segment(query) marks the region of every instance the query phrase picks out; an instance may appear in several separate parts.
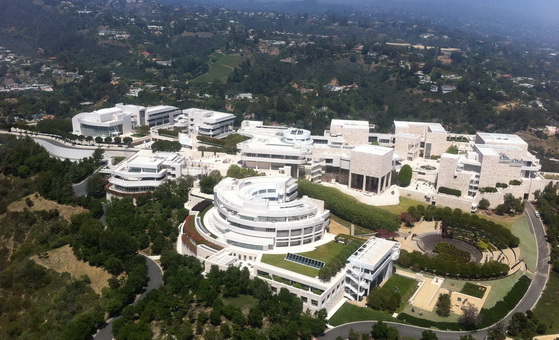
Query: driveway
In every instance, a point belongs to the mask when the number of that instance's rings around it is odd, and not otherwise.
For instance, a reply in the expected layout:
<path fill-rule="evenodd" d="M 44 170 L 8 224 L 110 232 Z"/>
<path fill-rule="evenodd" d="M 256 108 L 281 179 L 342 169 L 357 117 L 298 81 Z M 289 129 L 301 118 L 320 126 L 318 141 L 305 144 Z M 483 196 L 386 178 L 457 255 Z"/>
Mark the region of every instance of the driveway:
<path fill-rule="evenodd" d="M 148 267 L 148 274 L 149 280 L 144 292 L 131 304 L 133 305 L 142 299 L 152 290 L 157 289 L 163 285 L 163 272 L 160 266 L 153 260 L 146 256 L 146 263 Z M 119 316 L 113 318 L 108 320 L 106 325 L 97 332 L 94 336 L 94 340 L 109 340 L 113 339 L 113 335 L 112 328 L 113 322 L 121 317 Z"/>

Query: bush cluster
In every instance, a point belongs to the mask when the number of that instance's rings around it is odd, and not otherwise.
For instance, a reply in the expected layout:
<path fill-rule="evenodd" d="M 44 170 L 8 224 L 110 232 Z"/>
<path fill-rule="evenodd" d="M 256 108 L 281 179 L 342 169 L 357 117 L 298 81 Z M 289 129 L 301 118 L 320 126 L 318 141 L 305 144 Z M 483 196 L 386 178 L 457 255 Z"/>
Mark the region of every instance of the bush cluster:
<path fill-rule="evenodd" d="M 327 187 L 304 180 L 299 180 L 298 187 L 300 196 L 306 195 L 313 198 L 325 201 L 325 207 L 331 211 L 331 213 L 347 221 L 371 230 L 384 229 L 395 231 L 398 229 L 400 224 L 396 216 L 379 208 L 367 205 L 359 202 L 352 197 L 343 193 L 336 189 Z"/>
<path fill-rule="evenodd" d="M 443 208 L 432 206 L 425 207 L 419 204 L 416 208 L 413 206 L 407 209 L 409 213 L 418 220 L 423 217 L 426 220 L 435 220 L 443 222 L 443 227 L 453 231 L 454 233 L 476 242 L 481 239 L 485 239 L 500 249 L 508 247 L 517 247 L 520 241 L 518 237 L 514 236 L 511 231 L 501 225 L 494 222 L 483 219 L 474 214 L 464 213 L 459 209 Z"/>
<path fill-rule="evenodd" d="M 404 267 L 411 268 L 416 271 L 423 271 L 443 276 L 473 279 L 487 279 L 501 277 L 507 274 L 509 270 L 509 266 L 495 261 L 491 261 L 481 264 L 482 263 L 469 262 L 465 263 L 457 261 L 455 257 L 443 256 L 437 256 L 432 258 L 418 251 L 409 252 L 402 249 L 398 263 Z"/>
<path fill-rule="evenodd" d="M 352 240 L 333 258 L 324 265 L 319 271 L 318 275 L 320 279 L 324 281 L 328 281 L 340 271 L 346 264 L 347 260 L 362 244 L 362 242 L 356 240 Z"/>
<path fill-rule="evenodd" d="M 447 194 L 449 195 L 453 195 L 459 197 L 461 196 L 461 191 L 459 190 L 446 187 L 439 187 L 438 190 L 439 193 Z"/>

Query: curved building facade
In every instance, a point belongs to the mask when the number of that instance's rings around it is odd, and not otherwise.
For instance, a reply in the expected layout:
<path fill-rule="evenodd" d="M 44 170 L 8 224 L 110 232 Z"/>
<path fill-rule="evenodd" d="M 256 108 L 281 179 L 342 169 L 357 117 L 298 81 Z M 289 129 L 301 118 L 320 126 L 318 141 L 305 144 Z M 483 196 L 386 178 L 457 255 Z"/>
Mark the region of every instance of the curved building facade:
<path fill-rule="evenodd" d="M 298 181 L 288 176 L 266 176 L 241 179 L 227 178 L 214 187 L 214 207 L 206 215 L 204 221 L 205 226 L 217 241 L 238 247 L 261 251 L 285 247 L 291 247 L 310 244 L 322 240 L 325 230 L 329 223 L 329 210 L 324 210 L 322 201 L 311 199 L 307 197 L 297 198 Z"/>

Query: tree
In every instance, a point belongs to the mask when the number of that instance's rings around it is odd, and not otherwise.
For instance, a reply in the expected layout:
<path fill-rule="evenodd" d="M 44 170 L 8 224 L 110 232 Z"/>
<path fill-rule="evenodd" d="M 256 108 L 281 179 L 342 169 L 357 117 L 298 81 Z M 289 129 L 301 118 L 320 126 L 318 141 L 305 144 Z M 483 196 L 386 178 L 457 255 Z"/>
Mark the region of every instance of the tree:
<path fill-rule="evenodd" d="M 435 332 L 431 330 L 426 330 L 422 332 L 422 338 L 421 336 L 420 340 L 437 340 L 438 338 Z"/>
<path fill-rule="evenodd" d="M 490 204 L 490 202 L 486 199 L 484 198 L 480 200 L 478 204 L 478 208 L 483 210 L 487 210 L 489 208 Z"/>
<path fill-rule="evenodd" d="M 398 329 L 394 327 L 390 327 L 382 321 L 378 321 L 375 325 L 372 326 L 372 329 L 371 334 L 375 340 L 395 340 L 399 339 L 399 333 Z"/>
<path fill-rule="evenodd" d="M 123 143 L 127 145 L 130 145 L 128 144 L 132 143 L 133 139 L 130 137 L 124 137 L 122 140 Z"/>
<path fill-rule="evenodd" d="M 89 197 L 97 198 L 101 198 L 105 197 L 105 192 L 104 188 L 106 183 L 103 178 L 103 177 L 100 173 L 96 173 L 89 177 L 87 181 L 86 188 L 86 195 Z"/>
<path fill-rule="evenodd" d="M 263 316 L 261 310 L 257 307 L 252 307 L 249 312 L 247 319 L 248 324 L 252 327 L 257 328 L 261 328 L 263 324 Z"/>
<path fill-rule="evenodd" d="M 103 138 L 99 136 L 95 137 L 95 142 L 98 143 L 98 144 L 103 142 Z"/>
<path fill-rule="evenodd" d="M 473 334 L 467 334 L 462 336 L 461 335 L 460 340 L 475 340 L 475 338 L 471 335 Z"/>
<path fill-rule="evenodd" d="M 452 145 L 451 146 L 450 145 L 446 151 L 446 153 L 454 154 L 458 154 L 459 152 L 458 148 L 456 146 Z"/>
<path fill-rule="evenodd" d="M 114 138 L 114 143 L 116 144 L 120 144 L 122 140 L 120 136 L 119 138 L 118 136 Z"/>
<path fill-rule="evenodd" d="M 221 173 L 217 170 L 214 170 L 207 175 L 202 176 L 202 177 L 199 182 L 200 188 L 200 190 L 204 193 L 209 194 L 213 194 L 213 190 L 215 185 L 219 183 L 222 179 Z"/>
<path fill-rule="evenodd" d="M 134 129 L 135 134 L 142 136 L 145 136 L 149 134 L 150 132 L 150 127 L 146 125 L 142 125 L 140 126 L 136 126 Z"/>
<path fill-rule="evenodd" d="M 157 140 L 159 141 L 155 141 L 152 145 L 151 148 L 153 152 L 177 152 L 181 150 L 182 146 L 179 142 L 163 140 Z"/>
<path fill-rule="evenodd" d="M 506 331 L 505 323 L 501 321 L 502 322 L 500 322 L 496 324 L 488 330 L 488 335 L 487 339 L 490 340 L 505 340 L 507 336 Z"/>
<path fill-rule="evenodd" d="M 87 144 L 91 144 L 91 141 L 93 141 L 93 137 L 91 136 L 87 136 L 86 138 L 85 136 L 85 141 L 89 143 Z"/>
<path fill-rule="evenodd" d="M 104 140 L 105 142 L 106 143 L 111 143 L 112 141 L 112 137 L 108 136 L 107 137 L 106 136 Z"/>
<path fill-rule="evenodd" d="M 448 294 L 440 294 L 436 304 L 436 313 L 440 316 L 444 317 L 448 317 L 450 315 L 451 307 L 451 302 L 450 295 Z"/>
<path fill-rule="evenodd" d="M 481 321 L 479 316 L 479 312 L 478 308 L 474 305 L 470 304 L 465 305 L 467 306 L 462 307 L 462 314 L 459 319 L 459 323 L 460 323 L 465 327 L 468 329 L 472 329 L 476 327 Z"/>
<path fill-rule="evenodd" d="M 402 166 L 398 175 L 398 182 L 400 186 L 405 187 L 409 186 L 410 183 L 412 178 L 413 172 L 411 167 L 407 164 L 406 164 Z"/>

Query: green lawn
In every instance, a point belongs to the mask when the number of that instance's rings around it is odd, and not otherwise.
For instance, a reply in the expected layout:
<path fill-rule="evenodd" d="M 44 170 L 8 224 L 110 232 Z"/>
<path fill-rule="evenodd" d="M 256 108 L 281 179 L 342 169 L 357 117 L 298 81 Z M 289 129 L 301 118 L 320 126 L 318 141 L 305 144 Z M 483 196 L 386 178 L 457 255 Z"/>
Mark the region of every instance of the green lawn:
<path fill-rule="evenodd" d="M 224 298 L 223 300 L 225 305 L 232 305 L 241 309 L 247 311 L 254 306 L 258 305 L 258 299 L 248 295 L 240 295 L 240 296 L 232 298 Z"/>
<path fill-rule="evenodd" d="M 542 322 L 548 325 L 547 334 L 555 334 L 559 333 L 559 273 L 551 271 L 546 287 L 534 311 L 535 316 Z"/>
<path fill-rule="evenodd" d="M 289 261 L 285 260 L 285 254 L 263 254 L 261 261 L 264 263 L 268 264 L 291 271 L 304 275 L 312 277 L 316 277 L 318 274 L 318 270 L 314 268 L 299 264 Z"/>
<path fill-rule="evenodd" d="M 395 274 L 390 277 L 385 283 L 382 288 L 385 289 L 389 289 L 393 290 L 398 289 L 401 295 L 401 300 L 403 305 L 405 305 L 409 299 L 417 289 L 418 282 L 415 279 Z"/>
<path fill-rule="evenodd" d="M 335 326 L 350 322 L 371 320 L 392 321 L 401 323 L 401 321 L 397 319 L 393 318 L 388 314 L 384 312 L 378 311 L 373 310 L 373 309 L 356 306 L 347 302 L 342 305 L 342 306 L 328 321 L 329 324 Z"/>
<path fill-rule="evenodd" d="M 407 212 L 408 208 L 411 206 L 415 206 L 419 205 L 428 206 L 428 204 L 423 202 L 418 201 L 405 197 L 400 196 L 398 205 L 382 206 L 378 206 L 378 208 L 388 211 L 398 216 L 403 212 Z"/>
<path fill-rule="evenodd" d="M 242 61 L 242 57 L 239 55 L 223 55 L 215 53 L 210 55 L 217 60 L 209 64 L 209 71 L 206 73 L 194 79 L 189 83 L 194 84 L 200 84 L 213 82 L 220 81 L 225 81 L 227 77 L 233 72 L 235 68 L 239 66 Z"/>
<path fill-rule="evenodd" d="M 486 287 L 475 284 L 468 282 L 466 282 L 464 286 L 460 292 L 464 294 L 472 296 L 480 299 L 484 296 L 486 291 Z"/>
<path fill-rule="evenodd" d="M 516 220 L 512 226 L 512 233 L 516 236 L 521 240 L 519 248 L 520 248 L 520 258 L 524 259 L 524 261 L 527 267 L 529 272 L 527 274 L 531 277 L 533 272 L 535 272 L 537 263 L 537 247 L 534 235 L 531 232 L 528 224 L 527 217 L 523 216 Z"/>
<path fill-rule="evenodd" d="M 278 267 L 299 273 L 307 276 L 314 277 L 318 275 L 318 270 L 314 268 L 306 266 L 285 260 L 285 254 L 264 254 L 262 257 L 262 262 Z M 307 257 L 325 262 L 329 261 L 338 254 L 340 250 L 344 247 L 344 244 L 333 241 L 318 247 L 314 250 L 310 252 L 300 253 L 299 254 Z"/>

